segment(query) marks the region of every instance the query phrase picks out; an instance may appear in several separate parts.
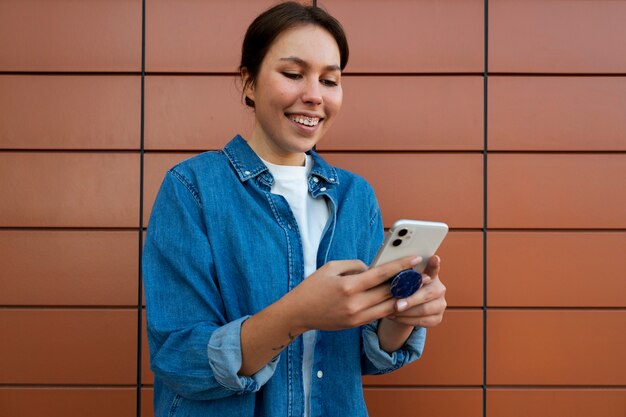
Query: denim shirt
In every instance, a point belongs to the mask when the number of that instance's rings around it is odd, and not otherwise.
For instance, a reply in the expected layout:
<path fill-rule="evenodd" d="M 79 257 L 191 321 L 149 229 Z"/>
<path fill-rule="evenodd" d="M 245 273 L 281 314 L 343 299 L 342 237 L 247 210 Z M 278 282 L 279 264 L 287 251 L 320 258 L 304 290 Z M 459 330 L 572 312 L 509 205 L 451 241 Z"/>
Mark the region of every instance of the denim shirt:
<path fill-rule="evenodd" d="M 249 377 L 238 375 L 242 360 L 240 338 L 241 325 L 246 319 L 278 300 L 303 280 L 303 254 L 297 224 L 286 200 L 270 192 L 273 179 L 266 167 L 243 138 L 237 136 L 221 151 L 206 152 L 182 162 L 167 172 L 153 207 L 144 248 L 143 267 L 151 368 L 154 373 L 154 410 L 156 416 L 199 416 L 286 417 L 303 416 L 302 337 L 297 338 L 257 373 Z M 401 349 L 389 355 L 379 348 L 376 322 L 361 327 L 339 331 L 318 331 L 314 353 L 311 389 L 311 416 L 367 416 L 360 375 L 388 373 L 420 358 L 425 340 L 425 329 L 416 328 Z M 309 190 L 313 197 L 327 199 L 331 215 L 322 236 L 317 257 L 317 268 L 332 260 L 359 259 L 369 265 L 382 241 L 383 233 L 381 214 L 372 189 L 362 177 L 331 166 L 312 150 L 313 167 L 308 180 Z"/>

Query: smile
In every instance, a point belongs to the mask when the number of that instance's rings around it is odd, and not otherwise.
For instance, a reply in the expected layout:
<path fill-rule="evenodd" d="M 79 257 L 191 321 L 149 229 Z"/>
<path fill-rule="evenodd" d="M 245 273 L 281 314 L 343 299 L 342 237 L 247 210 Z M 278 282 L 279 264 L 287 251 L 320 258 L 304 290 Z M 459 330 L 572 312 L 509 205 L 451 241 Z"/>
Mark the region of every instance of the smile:
<path fill-rule="evenodd" d="M 288 115 L 287 117 L 294 122 L 308 126 L 315 126 L 320 122 L 320 118 L 318 117 L 312 117 L 300 115 Z"/>

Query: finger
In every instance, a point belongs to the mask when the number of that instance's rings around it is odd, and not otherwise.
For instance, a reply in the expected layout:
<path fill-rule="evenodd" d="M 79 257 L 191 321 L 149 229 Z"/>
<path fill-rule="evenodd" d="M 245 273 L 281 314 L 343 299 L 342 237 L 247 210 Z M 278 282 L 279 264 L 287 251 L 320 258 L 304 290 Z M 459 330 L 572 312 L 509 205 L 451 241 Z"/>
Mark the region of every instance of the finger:
<path fill-rule="evenodd" d="M 334 275 L 351 275 L 361 273 L 367 271 L 368 268 L 367 265 L 360 260 L 356 259 L 357 260 L 349 260 L 331 261 L 326 264 L 330 269 L 331 273 Z"/>
<path fill-rule="evenodd" d="M 444 297 L 446 289 L 445 287 L 438 278 L 432 280 L 429 284 L 423 286 L 415 293 L 409 297 L 397 301 L 396 306 L 396 311 L 401 312 L 413 307 L 420 305 L 432 300 Z"/>
<path fill-rule="evenodd" d="M 397 317 L 391 320 L 398 323 L 402 324 L 409 325 L 416 327 L 420 327 L 429 328 L 434 327 L 441 323 L 443 318 L 443 314 L 438 315 L 424 316 L 419 318 L 405 317 Z"/>
<path fill-rule="evenodd" d="M 419 317 L 426 316 L 441 314 L 444 312 L 447 306 L 447 303 L 444 297 L 440 297 L 430 301 L 407 309 L 402 312 L 397 312 L 394 314 L 398 317 L 411 317 L 415 318 Z"/>
<path fill-rule="evenodd" d="M 439 273 L 440 269 L 441 261 L 440 257 L 436 255 L 433 255 L 429 260 L 426 267 L 424 271 L 424 274 L 429 275 L 432 277 L 437 277 Z"/>
<path fill-rule="evenodd" d="M 359 322 L 354 323 L 354 327 L 366 324 L 390 315 L 394 313 L 395 307 L 395 299 L 389 299 L 373 306 L 363 311 L 359 316 Z"/>
<path fill-rule="evenodd" d="M 377 286 L 383 283 L 403 270 L 415 267 L 423 259 L 420 257 L 405 257 L 400 259 L 386 263 L 370 269 L 359 276 L 358 286 L 360 290 L 364 291 Z"/>

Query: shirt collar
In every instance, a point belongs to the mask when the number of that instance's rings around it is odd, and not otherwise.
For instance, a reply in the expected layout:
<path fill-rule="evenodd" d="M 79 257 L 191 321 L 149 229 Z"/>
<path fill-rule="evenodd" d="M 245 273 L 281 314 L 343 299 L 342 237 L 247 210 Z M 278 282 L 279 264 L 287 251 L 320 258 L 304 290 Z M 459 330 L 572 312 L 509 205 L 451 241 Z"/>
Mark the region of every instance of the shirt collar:
<path fill-rule="evenodd" d="M 268 170 L 267 167 L 242 137 L 238 134 L 225 146 L 223 151 L 236 171 L 241 182 L 245 182 L 251 178 L 255 177 Z M 311 175 L 318 177 L 331 184 L 339 184 L 337 170 L 329 164 L 320 156 L 314 150 L 309 151 L 313 161 L 313 166 L 311 171 Z"/>

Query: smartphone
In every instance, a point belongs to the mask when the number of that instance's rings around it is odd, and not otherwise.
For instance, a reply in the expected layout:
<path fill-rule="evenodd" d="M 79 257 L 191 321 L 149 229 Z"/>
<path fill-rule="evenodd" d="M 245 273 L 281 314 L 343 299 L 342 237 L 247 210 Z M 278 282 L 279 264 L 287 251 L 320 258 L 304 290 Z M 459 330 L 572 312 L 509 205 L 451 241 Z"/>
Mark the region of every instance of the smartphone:
<path fill-rule="evenodd" d="M 449 228 L 447 224 L 440 222 L 409 220 L 397 220 L 388 232 L 384 241 L 373 261 L 371 267 L 386 263 L 407 256 L 420 256 L 424 259 L 413 269 L 421 274 L 426 267 L 429 259 L 434 255 L 447 234 Z"/>

